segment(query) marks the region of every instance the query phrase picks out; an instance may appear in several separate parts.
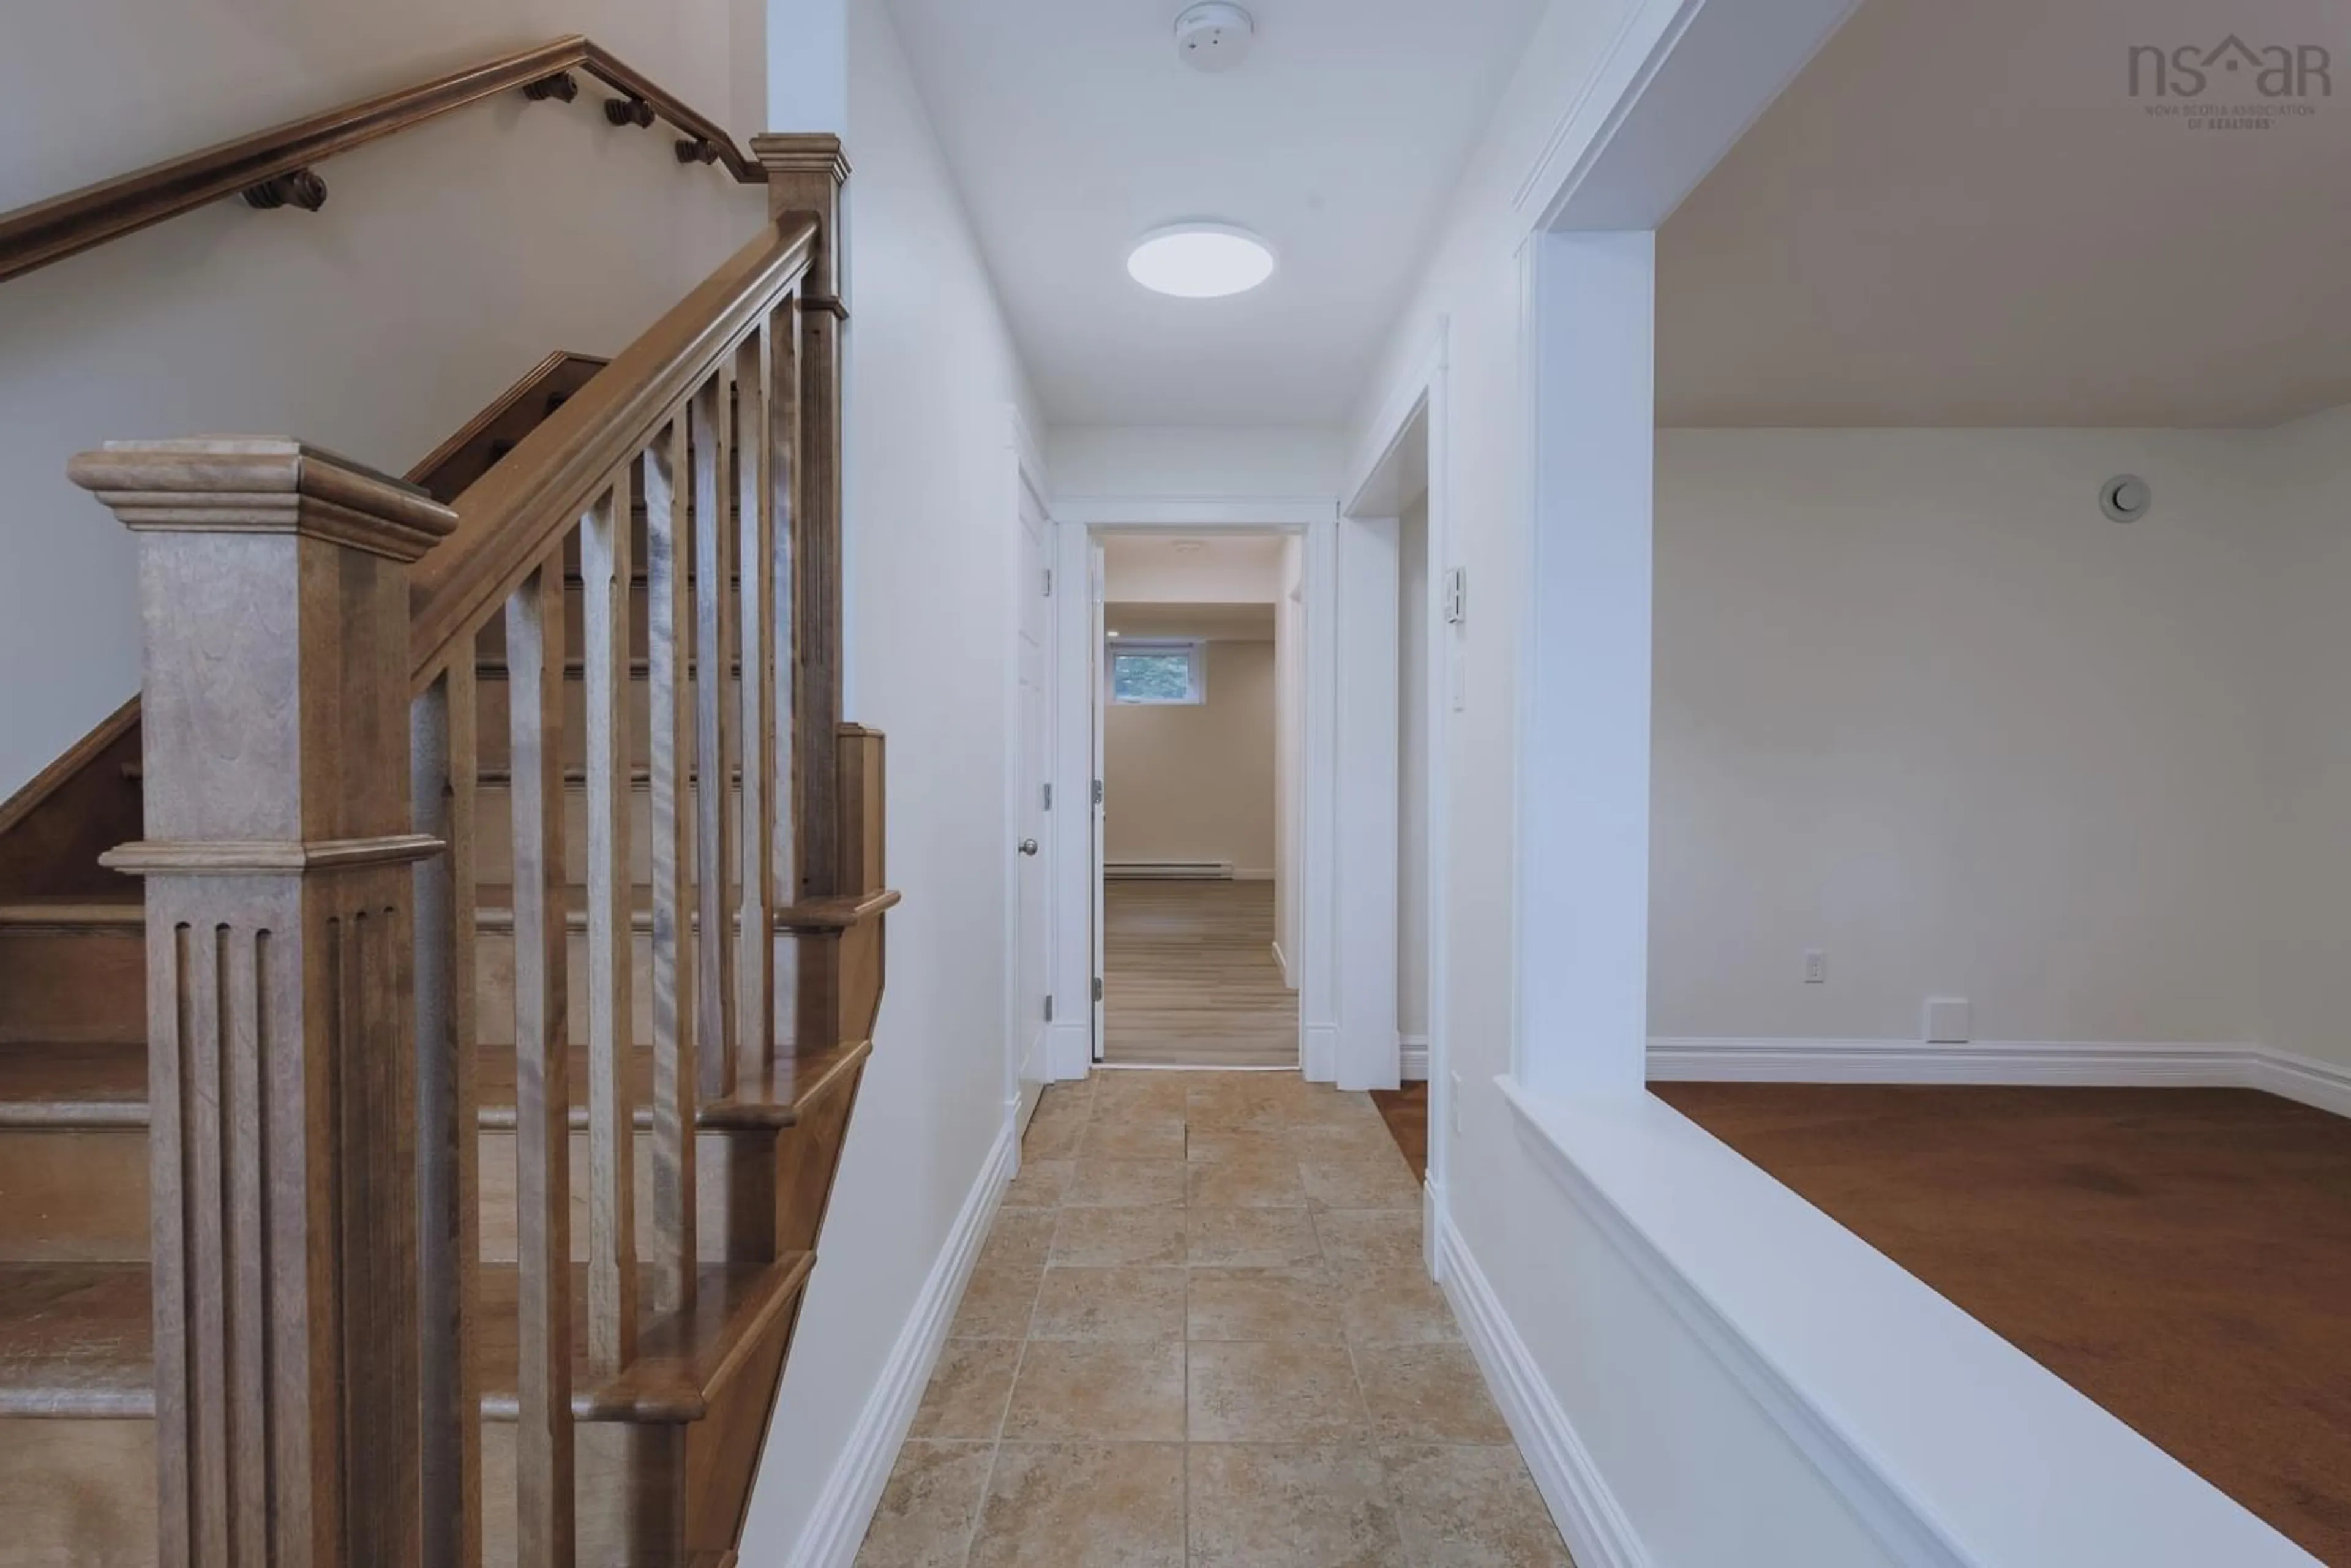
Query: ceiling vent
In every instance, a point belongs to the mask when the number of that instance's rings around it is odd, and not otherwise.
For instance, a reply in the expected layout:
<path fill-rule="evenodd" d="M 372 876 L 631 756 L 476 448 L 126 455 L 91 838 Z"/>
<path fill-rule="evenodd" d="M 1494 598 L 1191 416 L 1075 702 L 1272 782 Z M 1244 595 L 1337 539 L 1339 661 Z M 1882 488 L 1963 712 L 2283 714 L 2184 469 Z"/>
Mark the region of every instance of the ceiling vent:
<path fill-rule="evenodd" d="M 1254 23 L 1249 12 L 1228 0 L 1204 0 L 1185 9 L 1175 21 L 1175 36 L 1179 57 L 1188 67 L 1207 72 L 1219 72 L 1238 65 L 1247 56 L 1253 37 Z"/>

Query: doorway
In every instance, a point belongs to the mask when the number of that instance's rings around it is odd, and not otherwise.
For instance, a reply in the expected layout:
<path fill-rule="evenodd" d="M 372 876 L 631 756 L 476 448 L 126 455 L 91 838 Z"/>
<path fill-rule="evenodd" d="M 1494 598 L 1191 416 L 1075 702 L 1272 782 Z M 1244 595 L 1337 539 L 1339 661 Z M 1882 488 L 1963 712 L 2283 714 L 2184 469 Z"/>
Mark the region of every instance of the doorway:
<path fill-rule="evenodd" d="M 1283 693 L 1283 676 L 1303 666 L 1283 642 L 1299 632 L 1278 610 L 1299 574 L 1297 542 L 1279 533 L 1231 531 L 1214 536 L 1129 534 L 1104 541 L 1098 716 L 1103 792 L 1099 814 L 1102 999 L 1095 1060 L 1107 1067 L 1295 1070 L 1301 1063 L 1299 999 L 1283 958 L 1279 916 L 1296 870 L 1283 864 L 1281 761 L 1301 749 L 1283 727 L 1302 717 L 1297 693 Z"/>

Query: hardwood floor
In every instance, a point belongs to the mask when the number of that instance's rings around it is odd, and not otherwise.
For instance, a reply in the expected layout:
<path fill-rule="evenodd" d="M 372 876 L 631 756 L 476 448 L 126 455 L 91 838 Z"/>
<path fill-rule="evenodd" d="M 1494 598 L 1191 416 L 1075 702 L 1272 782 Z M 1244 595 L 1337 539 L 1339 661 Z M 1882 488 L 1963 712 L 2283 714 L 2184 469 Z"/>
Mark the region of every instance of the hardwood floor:
<path fill-rule="evenodd" d="M 1274 894 L 1270 882 L 1112 881 L 1104 888 L 1104 1059 L 1107 1064 L 1296 1068 L 1298 1064 L 1298 996 L 1286 986 L 1273 956 Z"/>
<path fill-rule="evenodd" d="M 1428 1082 L 1424 1080 L 1406 1082 L 1395 1091 L 1371 1090 L 1370 1095 L 1416 1179 L 1426 1177 L 1427 1160 Z"/>
<path fill-rule="evenodd" d="M 1662 1082 L 1655 1092 L 2328 1564 L 2351 1565 L 2351 1345 L 2343 1330 L 2351 1290 L 2351 1122 L 2281 1098 L 2244 1090 Z"/>

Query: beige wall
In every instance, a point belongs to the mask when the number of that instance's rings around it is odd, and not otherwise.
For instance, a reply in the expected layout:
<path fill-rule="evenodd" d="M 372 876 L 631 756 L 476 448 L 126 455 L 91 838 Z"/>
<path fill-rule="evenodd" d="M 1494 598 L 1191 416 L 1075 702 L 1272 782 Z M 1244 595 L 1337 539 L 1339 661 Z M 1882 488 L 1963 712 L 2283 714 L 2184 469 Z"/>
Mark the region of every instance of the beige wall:
<path fill-rule="evenodd" d="M 1110 862 L 1195 860 L 1229 862 L 1243 874 L 1270 875 L 1275 865 L 1276 751 L 1274 643 L 1260 642 L 1212 642 L 1207 648 L 1207 702 L 1197 705 L 1108 705 L 1104 744 L 1106 851 Z"/>

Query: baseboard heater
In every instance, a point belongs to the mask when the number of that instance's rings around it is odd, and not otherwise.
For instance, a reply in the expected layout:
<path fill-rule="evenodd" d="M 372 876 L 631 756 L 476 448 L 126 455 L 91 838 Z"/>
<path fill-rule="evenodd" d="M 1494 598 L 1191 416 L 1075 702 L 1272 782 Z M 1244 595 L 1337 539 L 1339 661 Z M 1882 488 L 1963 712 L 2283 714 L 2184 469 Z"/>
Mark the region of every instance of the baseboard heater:
<path fill-rule="evenodd" d="M 1104 866 L 1104 878 L 1115 880 L 1234 880 L 1236 868 L 1231 862 L 1152 861 L 1148 862 L 1107 862 Z"/>

